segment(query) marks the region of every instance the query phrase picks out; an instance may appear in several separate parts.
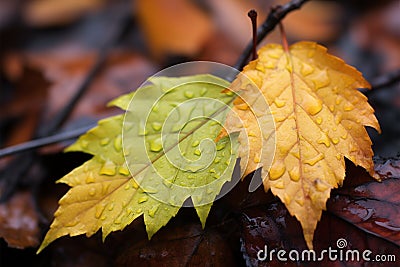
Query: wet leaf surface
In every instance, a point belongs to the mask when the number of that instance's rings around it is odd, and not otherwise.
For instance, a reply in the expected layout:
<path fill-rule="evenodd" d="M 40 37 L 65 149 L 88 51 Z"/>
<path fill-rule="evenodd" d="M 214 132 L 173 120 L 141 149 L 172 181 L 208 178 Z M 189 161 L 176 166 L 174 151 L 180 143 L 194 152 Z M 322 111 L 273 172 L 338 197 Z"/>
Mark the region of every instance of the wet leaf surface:
<path fill-rule="evenodd" d="M 36 247 L 39 242 L 40 233 L 39 226 L 39 216 L 34 205 L 34 202 L 32 193 L 28 191 L 21 191 L 16 194 L 6 203 L 0 204 L 0 238 L 4 238 L 10 247 L 17 248 Z"/>

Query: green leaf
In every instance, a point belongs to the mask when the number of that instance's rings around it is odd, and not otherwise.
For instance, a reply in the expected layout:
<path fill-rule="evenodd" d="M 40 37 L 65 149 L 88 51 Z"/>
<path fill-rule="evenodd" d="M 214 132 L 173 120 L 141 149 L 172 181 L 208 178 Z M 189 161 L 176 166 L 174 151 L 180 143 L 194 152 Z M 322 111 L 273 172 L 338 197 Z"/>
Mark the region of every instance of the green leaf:
<path fill-rule="evenodd" d="M 230 181 L 237 156 L 237 134 L 232 134 L 215 142 L 224 122 L 228 108 L 235 96 L 222 92 L 230 85 L 225 81 L 210 75 L 200 75 L 180 78 L 161 77 L 150 79 L 151 83 L 135 92 L 116 99 L 110 103 L 127 110 L 125 114 L 116 116 L 99 121 L 98 125 L 79 138 L 67 151 L 82 151 L 93 155 L 93 158 L 58 181 L 72 187 L 61 200 L 53 222 L 38 252 L 59 237 L 66 235 L 73 236 L 83 234 L 90 236 L 102 228 L 103 239 L 113 231 L 121 230 L 138 217 L 143 215 L 149 238 L 174 217 L 186 200 L 190 198 L 204 227 L 212 203 L 220 192 L 224 183 Z"/>

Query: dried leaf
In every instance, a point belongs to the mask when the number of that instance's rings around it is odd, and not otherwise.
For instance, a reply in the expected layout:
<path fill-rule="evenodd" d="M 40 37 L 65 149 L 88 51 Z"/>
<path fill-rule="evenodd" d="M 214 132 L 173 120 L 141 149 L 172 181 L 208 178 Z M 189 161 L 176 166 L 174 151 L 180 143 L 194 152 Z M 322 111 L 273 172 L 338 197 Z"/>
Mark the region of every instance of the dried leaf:
<path fill-rule="evenodd" d="M 4 238 L 10 247 L 19 248 L 34 247 L 38 245 L 39 241 L 39 234 L 38 221 L 39 219 L 31 192 L 18 192 L 12 196 L 12 198 L 6 203 L 0 204 L 0 237 Z"/>
<path fill-rule="evenodd" d="M 101 5 L 105 4 L 103 0 L 71 0 L 67 1 L 49 0 L 35 0 L 28 2 L 23 11 L 24 17 L 27 22 L 32 25 L 37 26 L 48 26 L 63 25 L 71 22 L 75 20 L 84 14 L 90 11 L 98 9 Z"/>
<path fill-rule="evenodd" d="M 332 191 L 332 197 L 327 203 L 327 211 L 323 213 L 322 219 L 316 230 L 314 248 L 318 257 L 321 255 L 322 250 L 326 250 L 330 247 L 337 250 L 337 240 L 344 239 L 347 244 L 343 249 L 343 255 L 346 255 L 347 250 L 358 250 L 360 254 L 360 261 L 340 261 L 338 255 L 335 261 L 336 252 L 332 254 L 331 261 L 326 253 L 321 261 L 307 262 L 307 266 L 358 266 L 362 265 L 381 266 L 382 262 L 378 263 L 373 261 L 367 262 L 361 257 L 361 253 L 367 249 L 372 251 L 370 258 L 374 259 L 375 255 L 395 255 L 396 261 L 400 255 L 399 243 L 389 239 L 399 235 L 398 208 L 398 194 L 392 194 L 384 190 L 387 186 L 386 182 L 390 182 L 398 193 L 399 180 L 396 175 L 390 174 L 382 183 L 374 181 L 364 170 L 349 163 L 346 172 L 347 178 L 343 187 Z M 266 245 L 269 251 L 282 249 L 286 251 L 284 257 L 288 258 L 288 253 L 292 250 L 296 250 L 300 253 L 307 248 L 301 234 L 301 228 L 299 224 L 288 212 L 282 204 L 272 200 L 268 203 L 249 207 L 243 209 L 242 226 L 242 247 L 243 255 L 249 265 L 268 266 L 282 266 L 283 262 L 278 260 L 276 252 L 270 260 L 262 261 L 257 260 L 257 253 Z M 395 163 L 399 167 L 399 161 L 390 160 L 383 163 L 377 163 L 376 168 L 377 172 L 382 171 L 386 173 L 393 170 L 392 164 Z M 292 260 L 285 261 L 285 266 L 297 266 L 305 263 L 300 261 Z M 387 266 L 397 266 L 395 261 L 387 261 L 383 264 Z M 354 180 L 361 183 L 355 186 L 351 184 Z M 386 223 L 386 228 L 381 226 Z M 364 223 L 362 218 L 367 219 Z M 366 218 L 367 213 L 370 218 Z M 373 221 L 377 222 L 376 226 Z"/>
<path fill-rule="evenodd" d="M 344 156 L 374 175 L 372 156 L 371 141 L 364 126 L 370 126 L 380 131 L 379 125 L 365 96 L 360 93 L 356 88 L 369 88 L 369 84 L 357 70 L 345 64 L 342 60 L 326 53 L 326 48 L 311 42 L 302 42 L 292 45 L 288 52 L 280 45 L 270 44 L 260 49 L 258 59 L 250 63 L 232 85 L 232 90 L 240 92 L 241 98 L 248 99 L 252 98 L 248 89 L 249 77 L 261 91 L 269 106 L 275 122 L 276 152 L 270 169 L 268 171 L 268 156 L 259 157 L 263 142 L 275 137 L 273 134 L 261 137 L 260 132 L 264 125 L 258 126 L 258 119 L 241 99 L 235 101 L 234 110 L 245 123 L 240 128 L 230 121 L 237 121 L 234 112 L 228 114 L 227 123 L 228 132 L 241 130 L 239 156 L 250 154 L 250 163 L 246 166 L 245 175 L 258 168 L 259 161 L 263 166 L 263 181 L 265 190 L 271 189 L 273 194 L 279 196 L 290 212 L 301 222 L 305 239 L 309 248 L 312 248 L 313 234 L 331 190 L 342 184 L 345 174 Z M 252 133 L 255 137 L 244 135 L 245 131 Z M 250 148 L 244 145 L 250 138 Z"/>
<path fill-rule="evenodd" d="M 199 8 L 194 5 L 191 1 L 185 0 L 172 0 L 167 2 L 158 0 L 139 0 L 136 4 L 138 19 L 148 40 L 149 45 L 152 52 L 155 56 L 159 58 L 166 54 L 193 55 L 199 52 L 203 45 L 209 38 L 212 31 L 212 26 L 210 18 Z"/>
<path fill-rule="evenodd" d="M 234 95 L 221 93 L 229 84 L 225 81 L 210 75 L 200 75 L 180 78 L 170 78 L 160 77 L 151 79 L 151 84 L 132 94 L 118 98 L 111 104 L 127 109 L 126 119 L 121 115 L 102 120 L 98 126 L 79 138 L 67 151 L 81 151 L 94 155 L 92 159 L 65 176 L 59 182 L 65 183 L 72 187 L 60 201 L 60 206 L 55 215 L 55 219 L 39 250 L 40 251 L 51 242 L 59 237 L 66 235 L 74 236 L 84 234 L 91 236 L 102 227 L 103 239 L 112 231 L 121 230 L 139 216 L 144 215 L 144 220 L 149 238 L 175 216 L 186 199 L 191 198 L 203 227 L 213 202 L 225 182 L 230 181 L 236 159 L 236 135 L 219 140 L 213 151 L 208 151 L 208 147 L 199 143 L 205 139 L 214 140 L 221 129 L 221 125 L 213 120 L 223 120 L 227 114 L 226 104 L 232 102 Z M 177 131 L 181 136 L 177 143 L 167 144 L 162 143 L 162 134 L 168 134 L 167 142 Z M 126 139 L 122 148 L 122 134 L 126 128 L 130 139 Z M 151 110 L 148 119 L 144 121 L 143 111 Z M 135 100 L 133 107 L 129 105 L 133 95 Z M 195 102 L 185 102 L 193 98 Z M 178 155 L 179 161 L 173 162 Z M 218 99 L 217 103 L 209 99 Z"/>

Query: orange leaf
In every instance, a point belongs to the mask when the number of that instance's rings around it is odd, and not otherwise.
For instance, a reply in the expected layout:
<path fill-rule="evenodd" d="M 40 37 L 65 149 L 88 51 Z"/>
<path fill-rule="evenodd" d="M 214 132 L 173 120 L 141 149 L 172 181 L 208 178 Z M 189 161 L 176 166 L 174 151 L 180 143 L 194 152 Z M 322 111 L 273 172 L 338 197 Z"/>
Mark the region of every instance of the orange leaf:
<path fill-rule="evenodd" d="M 248 152 L 250 159 L 243 174 L 253 172 L 258 166 L 258 161 L 263 167 L 263 181 L 265 190 L 269 189 L 282 200 L 290 212 L 300 221 L 308 247 L 312 249 L 312 242 L 314 231 L 329 198 L 331 189 L 342 184 L 345 174 L 344 156 L 374 175 L 372 156 L 371 141 L 364 126 L 370 126 L 380 131 L 380 127 L 366 98 L 357 88 L 370 88 L 369 84 L 356 69 L 345 64 L 342 60 L 326 53 L 326 48 L 311 42 L 300 42 L 291 46 L 288 52 L 281 45 L 270 44 L 260 49 L 258 59 L 250 63 L 232 84 L 232 89 L 241 93 L 242 99 L 249 99 L 248 77 L 257 85 L 269 106 L 275 122 L 275 134 L 260 135 L 260 128 L 258 119 L 244 104 L 239 98 L 236 102 L 232 112 L 228 115 L 226 126 L 229 132 L 240 130 L 239 141 L 241 145 L 238 155 L 243 156 Z M 262 146 L 260 140 L 264 142 L 276 137 L 276 149 L 270 170 L 267 155 L 263 153 L 261 158 L 255 158 Z M 243 122 L 243 128 L 239 129 L 232 122 L 238 119 L 234 115 L 235 111 Z M 248 137 L 243 135 L 243 131 L 254 133 L 256 137 L 249 136 L 249 145 L 245 145 L 244 140 Z"/>
<path fill-rule="evenodd" d="M 172 0 L 168 1 L 152 0 L 139 0 L 136 5 L 139 21 L 145 34 L 152 52 L 156 57 L 160 57 L 165 54 L 193 55 L 198 52 L 209 38 L 212 32 L 212 25 L 210 20 L 207 15 L 189 1 L 187 0 Z"/>

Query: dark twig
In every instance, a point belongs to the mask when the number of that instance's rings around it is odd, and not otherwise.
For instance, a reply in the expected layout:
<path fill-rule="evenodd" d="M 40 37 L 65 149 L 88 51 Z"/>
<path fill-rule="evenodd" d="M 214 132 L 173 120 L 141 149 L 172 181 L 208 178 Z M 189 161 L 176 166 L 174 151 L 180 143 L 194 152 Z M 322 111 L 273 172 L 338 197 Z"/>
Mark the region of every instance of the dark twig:
<path fill-rule="evenodd" d="M 64 132 L 50 136 L 37 139 L 26 142 L 13 146 L 8 147 L 0 150 L 0 158 L 21 152 L 36 149 L 44 146 L 53 144 L 75 138 L 81 135 L 87 131 L 96 125 L 90 125 L 92 126 L 87 126 L 69 131 Z"/>
<path fill-rule="evenodd" d="M 273 30 L 286 15 L 292 11 L 300 8 L 303 4 L 310 0 L 292 0 L 292 1 L 282 6 L 279 6 L 271 10 L 265 21 L 263 23 L 257 30 L 257 45 L 264 39 L 267 34 Z M 234 66 L 238 70 L 242 70 L 251 54 L 253 46 L 253 41 L 250 41 Z"/>
<path fill-rule="evenodd" d="M 252 24 L 252 38 L 253 44 L 252 60 L 255 60 L 257 57 L 257 12 L 253 9 L 248 12 L 249 19 L 250 17 Z"/>
<path fill-rule="evenodd" d="M 372 89 L 379 89 L 384 87 L 388 87 L 397 83 L 400 82 L 400 69 L 397 69 L 397 70 L 387 73 L 376 78 L 372 80 L 371 85 Z"/>

